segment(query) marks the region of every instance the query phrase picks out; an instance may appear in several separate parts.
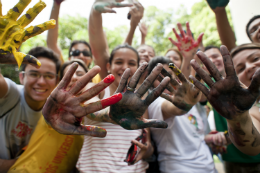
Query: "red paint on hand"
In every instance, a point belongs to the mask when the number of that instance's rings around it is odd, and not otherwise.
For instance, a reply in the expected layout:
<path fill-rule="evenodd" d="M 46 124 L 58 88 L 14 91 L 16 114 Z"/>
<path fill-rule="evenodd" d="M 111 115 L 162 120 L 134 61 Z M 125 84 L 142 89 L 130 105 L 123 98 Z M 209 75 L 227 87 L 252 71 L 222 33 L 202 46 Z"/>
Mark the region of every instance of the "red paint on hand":
<path fill-rule="evenodd" d="M 78 122 L 81 122 L 83 118 L 83 117 L 78 118 L 77 116 L 76 119 Z"/>
<path fill-rule="evenodd" d="M 112 105 L 118 102 L 122 99 L 122 95 L 123 94 L 119 93 L 117 94 L 116 94 L 106 99 L 102 100 L 101 101 L 102 107 L 104 108 L 108 106 Z"/>
<path fill-rule="evenodd" d="M 111 74 L 107 76 L 103 81 L 106 83 L 112 83 L 115 79 L 115 77 Z"/>

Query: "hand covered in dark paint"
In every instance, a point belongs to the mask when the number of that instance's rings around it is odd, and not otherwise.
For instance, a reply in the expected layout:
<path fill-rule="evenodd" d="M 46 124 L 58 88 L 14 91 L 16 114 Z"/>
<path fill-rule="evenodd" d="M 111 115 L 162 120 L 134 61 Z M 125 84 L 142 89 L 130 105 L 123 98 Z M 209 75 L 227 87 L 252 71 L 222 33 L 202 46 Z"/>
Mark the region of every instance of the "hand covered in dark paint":
<path fill-rule="evenodd" d="M 224 8 L 228 5 L 229 1 L 230 0 L 207 0 L 208 3 L 211 9 L 214 11 L 220 8 Z"/>
<path fill-rule="evenodd" d="M 181 83 L 177 82 L 177 80 L 173 79 L 173 78 L 164 68 L 161 73 L 165 76 L 169 76 L 171 78 L 170 83 L 170 87 L 168 84 L 167 88 L 171 93 L 171 95 L 170 95 L 163 93 L 161 96 L 163 97 L 175 105 L 175 106 L 184 111 L 184 113 L 188 112 L 200 99 L 201 98 L 201 94 L 200 90 L 193 85 L 192 80 L 188 81 L 186 78 L 176 66 L 172 63 L 170 63 L 169 66 L 178 78 Z"/>
<path fill-rule="evenodd" d="M 183 29 L 181 24 L 179 22 L 177 25 L 181 34 L 181 36 L 178 34 L 175 28 L 173 28 L 173 31 L 177 39 L 177 42 L 170 38 L 169 39 L 172 43 L 173 44 L 177 47 L 178 47 L 179 51 L 182 53 L 185 58 L 190 58 L 192 59 L 196 52 L 198 47 L 200 44 L 202 40 L 204 33 L 201 33 L 198 38 L 197 41 L 195 41 L 192 35 L 192 33 L 190 29 L 189 22 L 187 22 L 186 25 L 187 33 L 185 33 Z"/>
<path fill-rule="evenodd" d="M 149 119 L 149 120 L 142 117 L 148 107 L 155 99 L 159 97 L 168 84 L 170 79 L 167 77 L 162 81 L 160 85 L 156 88 L 143 100 L 140 98 L 146 93 L 162 70 L 163 66 L 159 64 L 154 68 L 152 72 L 145 80 L 139 88 L 135 91 L 134 91 L 136 87 L 141 76 L 147 67 L 147 63 L 143 63 L 138 69 L 132 77 L 127 85 L 127 82 L 130 75 L 130 69 L 126 69 L 122 77 L 116 93 L 122 93 L 123 97 L 121 101 L 115 104 L 110 107 L 110 118 L 118 124 L 124 128 L 128 130 L 141 129 L 149 127 L 162 128 L 167 128 L 167 123 L 161 120 Z M 127 90 L 123 92 L 126 86 L 127 86 Z"/>
<path fill-rule="evenodd" d="M 256 71 L 253 77 L 250 85 L 248 88 L 243 84 L 239 80 L 236 74 L 233 64 L 232 58 L 231 58 L 228 50 L 225 46 L 221 46 L 220 49 L 222 55 L 225 68 L 226 76 L 227 77 L 223 78 L 220 73 L 215 66 L 203 52 L 198 52 L 197 54 L 199 58 L 204 64 L 208 70 L 211 75 L 211 76 L 200 67 L 193 59 L 190 63 L 198 74 L 209 87 L 209 89 L 193 77 L 191 77 L 196 87 L 200 89 L 214 108 L 218 111 L 219 114 L 228 119 L 234 119 L 238 116 L 241 115 L 250 109 L 256 100 L 259 96 L 260 92 L 259 88 L 260 84 L 260 70 Z M 211 78 L 212 75 L 216 82 L 214 82 Z"/>
<path fill-rule="evenodd" d="M 114 76 L 112 75 L 107 76 L 104 80 L 94 86 L 86 91 L 80 94 L 78 94 L 95 75 L 99 73 L 100 69 L 99 67 L 95 67 L 91 69 L 88 73 L 83 76 L 69 89 L 67 89 L 72 77 L 78 66 L 77 63 L 73 63 L 59 84 L 49 97 L 46 102 L 43 109 L 43 115 L 47 123 L 51 125 L 54 129 L 60 133 L 69 135 L 70 134 L 91 135 L 89 136 L 106 137 L 106 130 L 95 126 L 84 126 L 80 125 L 82 117 L 88 114 L 95 112 L 113 104 L 119 101 L 122 97 L 121 93 L 117 94 L 105 99 L 92 103 L 86 105 L 84 102 L 90 99 L 95 96 L 108 86 L 114 81 Z"/>
<path fill-rule="evenodd" d="M 93 5 L 93 9 L 98 12 L 101 13 L 115 13 L 117 12 L 112 9 L 114 8 L 130 7 L 133 5 L 131 4 L 122 4 L 121 2 L 125 1 L 123 0 L 96 0 L 94 4 Z"/>
<path fill-rule="evenodd" d="M 13 8 L 8 11 L 7 15 L 3 16 L 2 13 L 2 5 L 0 0 L 0 38 L 1 36 L 0 45 L 0 64 L 13 64 L 17 63 L 19 68 L 22 63 L 29 63 L 37 67 L 40 67 L 41 63 L 34 57 L 22 53 L 17 51 L 23 42 L 32 37 L 40 34 L 46 30 L 51 29 L 49 28 L 54 28 L 56 24 L 55 20 L 51 20 L 42 24 L 36 26 L 32 26 L 25 29 L 26 26 L 32 22 L 35 18 L 46 6 L 45 2 L 40 1 L 32 8 L 27 11 L 25 15 L 24 15 L 18 19 L 18 18 L 27 6 L 32 0 L 20 0 Z"/>

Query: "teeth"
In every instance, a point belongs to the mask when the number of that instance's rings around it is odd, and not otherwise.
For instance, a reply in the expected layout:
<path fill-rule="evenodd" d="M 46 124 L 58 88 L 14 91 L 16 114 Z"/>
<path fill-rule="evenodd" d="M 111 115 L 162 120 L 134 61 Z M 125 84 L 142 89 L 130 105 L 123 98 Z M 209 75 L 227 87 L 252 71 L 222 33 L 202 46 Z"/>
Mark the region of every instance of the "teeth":
<path fill-rule="evenodd" d="M 40 92 L 45 92 L 46 90 L 39 89 L 35 89 L 35 91 Z"/>

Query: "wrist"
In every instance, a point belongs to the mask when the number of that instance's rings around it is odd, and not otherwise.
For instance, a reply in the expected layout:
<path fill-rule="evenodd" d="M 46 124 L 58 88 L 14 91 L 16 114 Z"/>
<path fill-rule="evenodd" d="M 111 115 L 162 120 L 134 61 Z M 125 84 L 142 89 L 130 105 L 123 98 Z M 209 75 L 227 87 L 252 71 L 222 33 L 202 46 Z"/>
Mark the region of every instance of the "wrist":
<path fill-rule="evenodd" d="M 218 7 L 214 10 L 213 11 L 217 17 L 218 14 L 219 15 L 227 14 L 226 13 L 225 7 Z"/>
<path fill-rule="evenodd" d="M 244 121 L 249 115 L 250 117 L 249 110 L 248 110 L 242 113 L 237 113 L 236 115 L 232 116 L 232 119 L 226 119 L 228 123 L 232 124 L 236 124 L 237 122 Z"/>

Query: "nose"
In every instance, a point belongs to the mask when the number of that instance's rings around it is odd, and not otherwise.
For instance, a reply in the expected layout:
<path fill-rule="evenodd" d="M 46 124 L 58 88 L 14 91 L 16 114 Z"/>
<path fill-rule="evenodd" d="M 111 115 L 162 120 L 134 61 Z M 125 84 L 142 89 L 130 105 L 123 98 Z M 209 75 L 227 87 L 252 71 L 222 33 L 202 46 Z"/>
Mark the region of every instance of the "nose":
<path fill-rule="evenodd" d="M 78 79 L 78 75 L 77 77 L 76 73 L 74 73 L 71 80 L 72 82 L 76 82 Z"/>
<path fill-rule="evenodd" d="M 124 71 L 129 67 L 127 63 L 124 63 L 122 67 L 123 71 Z"/>
<path fill-rule="evenodd" d="M 42 74 L 39 79 L 38 77 L 37 83 L 41 85 L 47 84 L 46 83 L 46 82 Z"/>
<path fill-rule="evenodd" d="M 251 74 L 255 72 L 255 70 L 256 67 L 254 63 L 246 63 L 246 70 L 245 71 L 248 77 L 251 77 L 253 75 Z"/>

